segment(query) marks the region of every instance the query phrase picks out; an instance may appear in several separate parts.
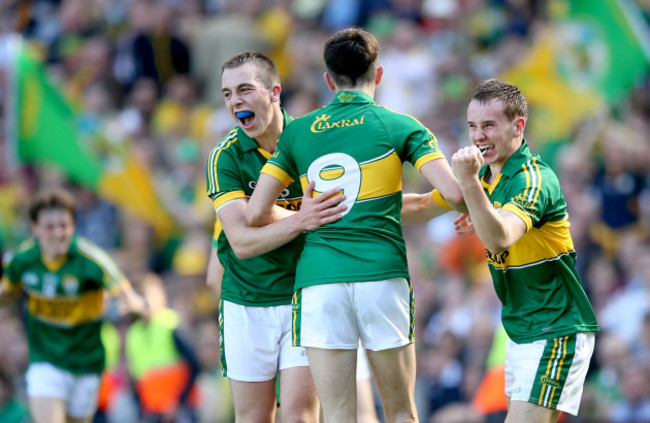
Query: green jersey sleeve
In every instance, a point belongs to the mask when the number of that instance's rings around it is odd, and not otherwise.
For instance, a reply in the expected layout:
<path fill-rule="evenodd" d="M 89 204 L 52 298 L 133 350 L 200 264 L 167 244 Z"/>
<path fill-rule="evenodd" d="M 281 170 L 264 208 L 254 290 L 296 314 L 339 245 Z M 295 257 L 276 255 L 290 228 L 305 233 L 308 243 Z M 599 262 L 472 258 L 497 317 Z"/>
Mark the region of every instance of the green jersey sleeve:
<path fill-rule="evenodd" d="M 212 151 L 209 156 L 206 168 L 206 178 L 207 194 L 213 202 L 215 210 L 228 201 L 238 198 L 245 198 L 245 192 L 242 184 L 241 177 L 236 170 L 239 168 L 234 150 L 230 149 L 226 139 L 216 147 Z"/>
<path fill-rule="evenodd" d="M 553 171 L 540 161 L 538 156 L 534 156 L 524 163 L 521 170 L 512 178 L 506 202 L 502 206 L 503 210 L 508 210 L 518 215 L 526 224 L 528 231 L 533 227 L 538 227 L 549 221 L 558 221 L 566 217 L 566 204 L 557 177 Z"/>
<path fill-rule="evenodd" d="M 407 161 L 412 164 L 419 170 L 422 165 L 429 161 L 444 157 L 438 146 L 437 140 L 433 133 L 416 119 L 407 115 L 397 115 L 401 117 L 401 121 L 399 125 L 393 125 L 393 139 L 400 140 L 405 140 L 401 146 L 396 146 L 396 149 L 402 161 Z"/>

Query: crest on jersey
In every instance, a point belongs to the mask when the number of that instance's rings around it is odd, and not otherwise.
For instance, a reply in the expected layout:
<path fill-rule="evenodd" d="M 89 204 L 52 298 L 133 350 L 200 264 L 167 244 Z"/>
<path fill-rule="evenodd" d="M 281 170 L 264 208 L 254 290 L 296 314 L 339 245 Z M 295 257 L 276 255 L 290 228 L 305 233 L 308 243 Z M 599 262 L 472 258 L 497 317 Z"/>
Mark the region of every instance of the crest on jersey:
<path fill-rule="evenodd" d="M 78 294 L 79 286 L 79 282 L 77 278 L 73 275 L 64 275 L 62 282 L 63 290 L 67 296 L 72 296 Z"/>

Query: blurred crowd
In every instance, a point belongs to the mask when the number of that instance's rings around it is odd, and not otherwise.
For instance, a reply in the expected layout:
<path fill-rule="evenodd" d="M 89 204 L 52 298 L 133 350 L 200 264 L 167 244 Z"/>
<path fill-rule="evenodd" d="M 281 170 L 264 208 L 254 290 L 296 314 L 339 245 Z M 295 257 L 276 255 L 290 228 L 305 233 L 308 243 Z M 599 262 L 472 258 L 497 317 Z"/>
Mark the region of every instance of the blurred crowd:
<path fill-rule="evenodd" d="M 30 234 L 25 206 L 37 188 L 62 184 L 73 191 L 78 203 L 77 232 L 109 250 L 136 288 L 142 290 L 143 280 L 154 277 L 163 281 L 168 307 L 176 311 L 198 362 L 197 407 L 200 422 L 231 422 L 233 418 L 227 381 L 220 376 L 215 296 L 204 283 L 215 215 L 205 191 L 205 164 L 208 152 L 236 124 L 224 108 L 220 86 L 221 64 L 232 55 L 249 49 L 265 52 L 277 63 L 282 79 L 282 105 L 297 117 L 332 100 L 323 79 L 322 46 L 330 32 L 349 26 L 363 26 L 380 39 L 380 62 L 386 70 L 375 100 L 381 105 L 415 116 L 435 133 L 447 157 L 468 142 L 465 120 L 466 99 L 471 88 L 483 79 L 500 75 L 529 48 L 534 36 L 548 26 L 559 0 L 1 0 L 0 4 L 0 35 L 19 33 L 39 52 L 55 82 L 77 113 L 83 147 L 111 165 L 111 151 L 122 150 L 140 159 L 150 172 L 160 202 L 175 221 L 173 233 L 164 239 L 155 236 L 151 226 L 81 186 L 71 184 L 59 171 L 41 166 L 0 166 L 0 248 L 7 251 Z M 568 142 L 548 148 L 526 134 L 532 151 L 542 152 L 558 173 L 568 205 L 580 274 L 601 326 L 579 416 L 566 420 L 580 422 L 650 422 L 650 77 L 646 76 L 622 100 L 601 106 L 596 113 L 574 124 Z M 494 293 L 481 242 L 474 236 L 459 238 L 454 232 L 452 214 L 420 226 L 404 227 L 411 276 L 416 299 L 417 399 L 421 422 L 491 422 L 487 413 L 498 419 L 499 409 L 484 410 L 474 397 L 494 359 L 493 341 L 500 330 L 500 304 Z M 17 308 L 0 309 L 0 410 L 24 400 L 24 374 L 27 356 L 23 323 Z M 137 422 L 138 410 L 131 396 L 124 358 L 114 361 L 117 388 L 101 409 L 104 422 Z M 404 192 L 424 192 L 431 189 L 410 167 L 404 173 Z M 650 0 L 632 1 L 650 23 Z M 3 133 L 0 145 L 6 157 L 9 139 Z M 12 113 L 2 101 L 2 120 L 8 119 Z"/>

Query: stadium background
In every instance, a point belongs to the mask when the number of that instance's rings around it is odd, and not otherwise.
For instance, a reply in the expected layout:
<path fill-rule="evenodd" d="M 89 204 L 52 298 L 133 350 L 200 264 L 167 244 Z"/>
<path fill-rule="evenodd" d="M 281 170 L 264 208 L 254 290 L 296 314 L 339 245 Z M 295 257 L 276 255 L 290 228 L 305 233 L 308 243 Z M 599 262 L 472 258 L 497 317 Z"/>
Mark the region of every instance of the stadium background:
<path fill-rule="evenodd" d="M 376 95 L 377 103 L 418 118 L 435 133 L 447 157 L 468 141 L 465 120 L 466 96 L 479 80 L 497 76 L 521 86 L 532 108 L 526 139 L 558 171 L 569 208 L 581 277 L 603 328 L 585 388 L 580 417 L 568 421 L 650 421 L 650 71 L 650 0 L 195 0 L 5 0 L 0 2 L 0 87 L 2 131 L 0 146 L 0 248 L 7 251 L 29 234 L 24 208 L 37 188 L 62 184 L 73 191 L 79 204 L 78 232 L 109 250 L 136 286 L 148 273 L 162 278 L 172 308 L 180 312 L 183 327 L 190 333 L 201 364 L 199 386 L 201 422 L 229 422 L 233 419 L 227 383 L 219 374 L 214 298 L 205 286 L 205 271 L 215 215 L 204 192 L 204 167 L 207 153 L 235 123 L 224 109 L 220 91 L 220 66 L 228 57 L 244 50 L 265 51 L 278 65 L 283 82 L 282 105 L 296 117 L 331 100 L 323 80 L 322 45 L 332 31 L 349 26 L 363 26 L 379 38 L 385 75 Z M 422 422 L 487 422 L 478 411 L 489 411 L 489 400 L 474 398 L 484 376 L 500 364 L 502 352 L 491 348 L 495 334 L 499 336 L 499 308 L 485 264 L 483 247 L 475 237 L 459 238 L 454 235 L 451 215 L 421 226 L 404 228 L 417 307 L 418 405 Z M 0 372 L 13 382 L 13 397 L 24 401 L 24 373 L 27 364 L 24 328 L 17 308 L 0 309 Z M 109 421 L 129 422 L 136 411 L 129 400 L 127 384 L 123 384 L 109 411 Z M 404 190 L 423 192 L 429 188 L 411 167 L 404 174 Z M 126 375 L 123 361 L 116 364 L 119 374 Z"/>

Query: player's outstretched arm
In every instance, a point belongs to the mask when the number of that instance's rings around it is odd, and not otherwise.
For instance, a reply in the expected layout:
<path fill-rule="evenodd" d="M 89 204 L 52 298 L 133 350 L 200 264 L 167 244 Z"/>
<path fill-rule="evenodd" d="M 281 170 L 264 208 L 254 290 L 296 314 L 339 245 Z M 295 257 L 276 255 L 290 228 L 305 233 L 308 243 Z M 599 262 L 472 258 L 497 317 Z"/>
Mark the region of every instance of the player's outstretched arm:
<path fill-rule="evenodd" d="M 446 208 L 439 205 L 432 199 L 432 192 L 422 194 L 406 193 L 402 195 L 401 219 L 403 224 L 411 225 L 424 223 L 451 210 L 451 207 Z"/>
<path fill-rule="evenodd" d="M 118 283 L 115 290 L 111 290 L 111 294 L 114 295 L 117 300 L 119 313 L 122 316 L 128 315 L 139 318 L 149 318 L 149 309 L 144 298 L 135 291 L 129 281 L 124 279 Z"/>
<path fill-rule="evenodd" d="M 426 163 L 420 167 L 420 171 L 425 177 L 438 191 L 445 202 L 454 209 L 463 213 L 467 213 L 467 209 L 457 180 L 453 173 L 451 168 L 446 159 L 438 159 Z"/>

